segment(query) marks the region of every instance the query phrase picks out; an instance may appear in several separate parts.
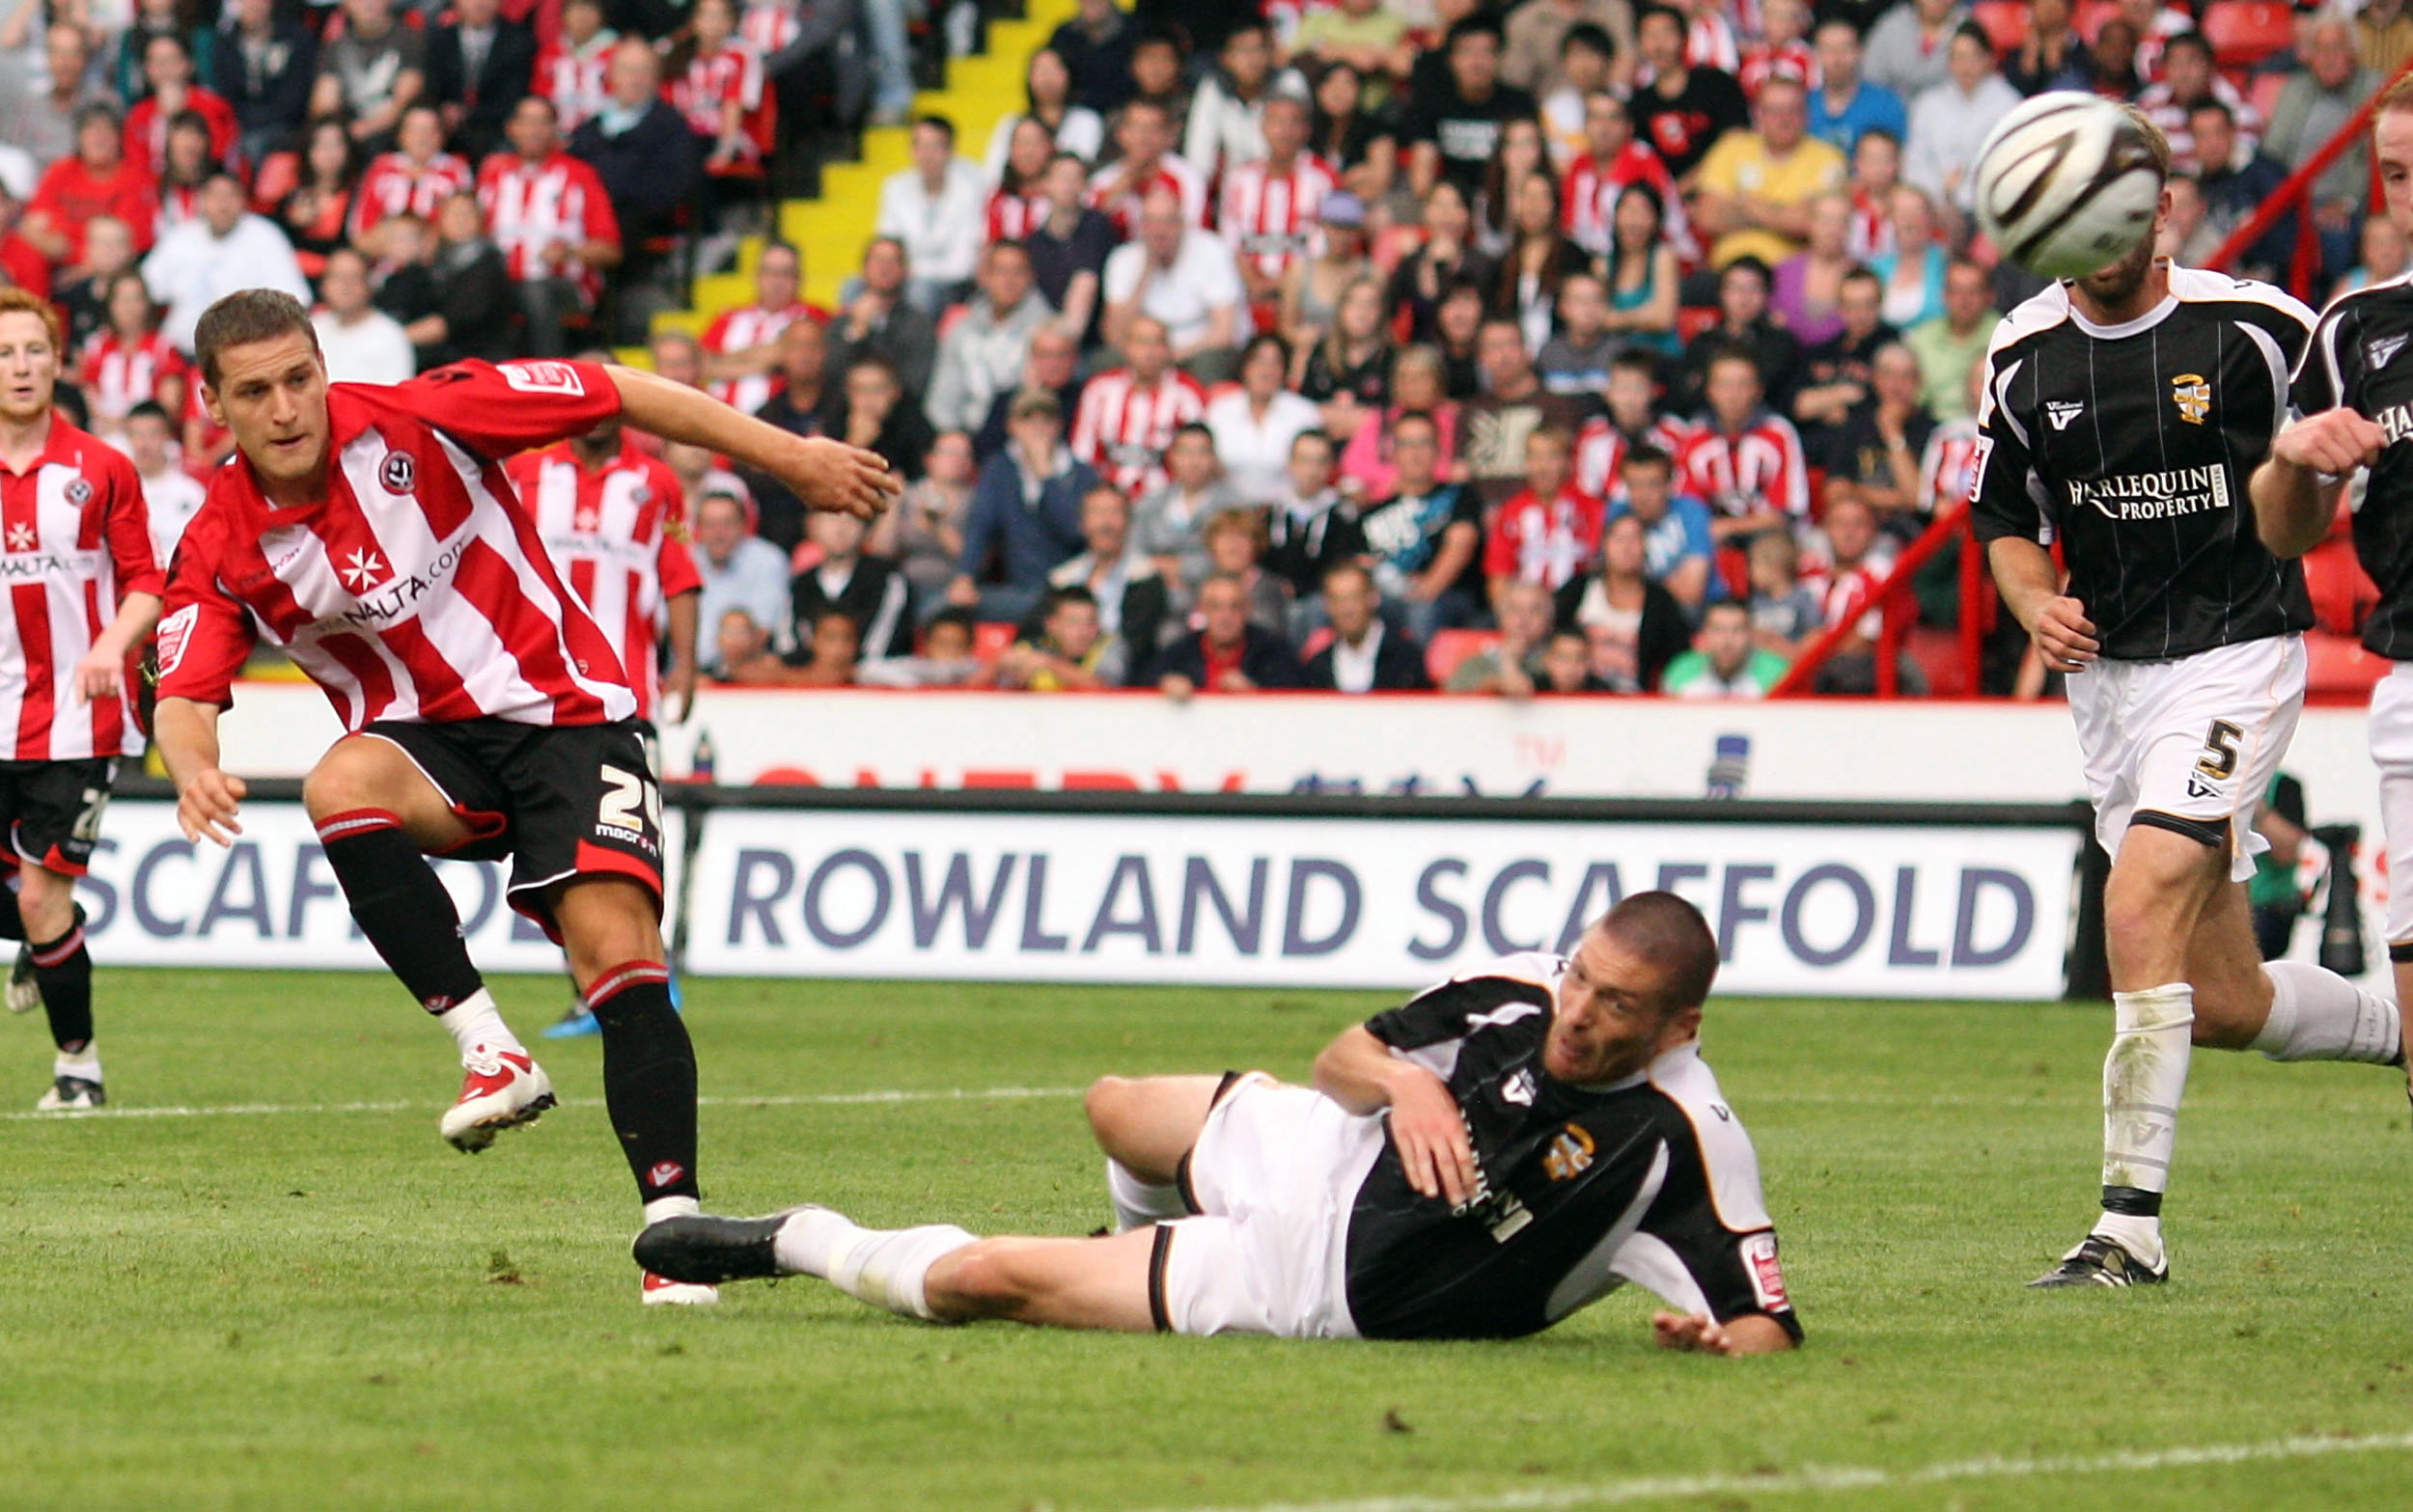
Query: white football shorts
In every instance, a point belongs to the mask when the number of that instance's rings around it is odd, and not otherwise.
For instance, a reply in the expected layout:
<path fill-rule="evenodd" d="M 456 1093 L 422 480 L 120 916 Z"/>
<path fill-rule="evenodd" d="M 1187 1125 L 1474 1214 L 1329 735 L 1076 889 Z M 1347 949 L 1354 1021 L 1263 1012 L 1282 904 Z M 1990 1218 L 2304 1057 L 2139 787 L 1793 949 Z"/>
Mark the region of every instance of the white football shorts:
<path fill-rule="evenodd" d="M 2232 878 L 2242 882 L 2254 875 L 2254 859 L 2269 845 L 2251 826 L 2297 726 L 2305 693 L 2308 659 L 2300 636 L 2289 635 L 2245 642 L 2169 661 L 2095 661 L 2066 682 L 2101 844 L 2115 858 L 2131 824 L 2151 823 L 2230 850 Z"/>
<path fill-rule="evenodd" d="M 2399 662 L 2374 686 L 2368 718 L 2368 739 L 2371 757 L 2377 768 L 2388 868 L 2387 939 L 2392 947 L 2413 940 L 2413 663 Z"/>
<path fill-rule="evenodd" d="M 1346 1301 L 1346 1236 L 1355 1195 L 1382 1148 L 1387 1126 L 1379 1116 L 1355 1116 L 1312 1088 L 1285 1086 L 1261 1073 L 1251 1073 L 1237 1081 L 1209 1113 L 1186 1168 L 1188 1195 L 1200 1215 L 1160 1223 L 1151 1292 L 1161 1327 L 1182 1334 L 1257 1333 L 1287 1337 L 1354 1337 L 1357 1333 Z"/>

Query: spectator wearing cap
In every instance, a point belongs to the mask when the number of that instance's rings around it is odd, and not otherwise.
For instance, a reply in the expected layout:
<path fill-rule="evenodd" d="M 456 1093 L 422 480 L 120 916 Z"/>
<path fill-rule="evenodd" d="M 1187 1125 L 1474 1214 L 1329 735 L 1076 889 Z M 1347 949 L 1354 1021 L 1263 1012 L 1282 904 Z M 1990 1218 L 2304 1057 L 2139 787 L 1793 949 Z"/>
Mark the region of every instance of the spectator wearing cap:
<path fill-rule="evenodd" d="M 1286 639 L 1250 621 L 1248 587 L 1236 577 L 1219 574 L 1209 577 L 1199 589 L 1200 628 L 1175 640 L 1158 654 L 1147 677 L 1170 698 L 1182 701 L 1199 693 L 1238 693 L 1301 687 L 1304 673 Z"/>
<path fill-rule="evenodd" d="M 788 554 L 754 534 L 752 503 L 737 490 L 722 487 L 705 489 L 694 505 L 692 533 L 696 566 L 702 582 L 697 622 L 717 627 L 730 611 L 743 612 L 755 624 L 766 627 L 781 624 L 788 610 L 790 584 Z"/>
<path fill-rule="evenodd" d="M 1062 406 L 1052 393 L 1028 389 L 1015 398 L 1010 411 L 1010 444 L 984 467 L 965 524 L 963 552 L 947 594 L 951 604 L 978 608 L 985 619 L 1019 622 L 1035 607 L 1052 570 L 1081 548 L 1080 501 L 1098 481 L 1096 474 L 1064 446 Z"/>
<path fill-rule="evenodd" d="M 1133 539 L 1131 501 L 1110 483 L 1093 485 L 1081 502 L 1080 522 L 1085 550 L 1057 566 L 1047 578 L 1052 589 L 1080 588 L 1093 595 L 1104 632 L 1119 638 L 1128 648 L 1128 674 L 1140 674 L 1155 654 L 1169 613 L 1169 588 L 1153 562 Z"/>
<path fill-rule="evenodd" d="M 1216 233 L 1187 224 L 1178 197 L 1168 189 L 1151 189 L 1144 200 L 1137 239 L 1115 250 L 1105 263 L 1101 287 L 1105 304 L 1102 331 L 1109 345 L 1125 347 L 1134 321 L 1143 316 L 1162 323 L 1172 344 L 1173 360 L 1205 383 L 1230 377 L 1247 299 L 1232 247 Z"/>
<path fill-rule="evenodd" d="M 113 106 L 97 102 L 82 107 L 76 118 L 74 154 L 58 159 L 45 171 L 27 206 L 23 234 L 53 264 L 74 269 L 83 265 L 85 229 L 96 217 L 111 216 L 128 227 L 138 252 L 150 247 L 155 223 L 153 184 L 150 175 L 125 155 L 121 119 Z"/>
<path fill-rule="evenodd" d="M 979 165 L 956 154 L 956 133 L 952 121 L 932 114 L 916 121 L 911 131 L 911 165 L 889 176 L 880 188 L 875 233 L 894 237 L 903 246 L 911 269 L 906 297 L 935 316 L 975 276 L 980 263 L 989 185 Z"/>
<path fill-rule="evenodd" d="M 1053 312 L 1036 290 L 1029 253 L 1017 243 L 1002 242 L 989 245 L 980 257 L 978 292 L 943 339 L 925 403 L 927 416 L 937 430 L 979 430 L 999 395 L 1012 393 L 1022 379 L 1034 336 L 1051 320 Z"/>
<path fill-rule="evenodd" d="M 1365 204 L 1354 194 L 1337 189 L 1323 197 L 1317 207 L 1320 247 L 1311 244 L 1308 254 L 1290 261 L 1280 297 L 1278 328 L 1291 345 L 1297 362 L 1324 337 L 1332 324 L 1342 295 L 1356 281 L 1379 277 L 1367 249 Z"/>
<path fill-rule="evenodd" d="M 204 311 L 220 297 L 243 289 L 277 289 L 308 304 L 314 296 L 287 238 L 271 220 L 247 210 L 245 190 L 233 174 L 220 170 L 205 183 L 200 198 L 200 215 L 170 233 L 145 259 L 141 272 L 153 299 L 166 308 L 162 331 L 180 351 L 192 352 L 195 326 Z"/>
<path fill-rule="evenodd" d="M 1380 599 L 1372 572 L 1354 562 L 1333 567 L 1322 579 L 1322 597 L 1332 635 L 1327 644 L 1307 660 L 1304 671 L 1305 687 L 1347 694 L 1430 691 L 1432 685 L 1426 668 L 1424 648 L 1403 634 L 1388 630 L 1379 617 Z"/>
<path fill-rule="evenodd" d="M 1993 49 L 1983 27 L 1970 21 L 1957 28 L 1949 44 L 1948 76 L 1914 98 L 1901 173 L 1904 181 L 1964 210 L 1975 203 L 1968 173 L 1984 139 L 2002 118 L 2022 102 L 2019 93 L 1997 72 Z"/>

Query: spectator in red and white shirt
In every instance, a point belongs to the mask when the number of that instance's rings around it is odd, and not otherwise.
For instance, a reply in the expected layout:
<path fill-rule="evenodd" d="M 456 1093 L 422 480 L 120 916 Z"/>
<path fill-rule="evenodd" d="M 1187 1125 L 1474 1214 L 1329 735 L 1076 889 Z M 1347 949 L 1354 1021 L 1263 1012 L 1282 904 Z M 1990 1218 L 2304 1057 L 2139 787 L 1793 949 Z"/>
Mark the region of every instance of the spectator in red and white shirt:
<path fill-rule="evenodd" d="M 0 617 L 0 727 L 14 735 L 5 754 L 16 764 L 0 817 L 15 859 L 20 890 L 0 902 L 0 931 L 24 941 L 57 1051 L 50 1086 L 37 1107 L 45 1111 L 89 1110 L 105 1101 L 91 1011 L 92 970 L 71 891 L 89 861 L 118 757 L 142 752 L 123 667 L 158 619 L 160 589 L 139 480 L 127 458 L 53 412 L 61 364 L 61 326 L 54 310 L 39 296 L 13 287 L 0 294 L 0 553 L 12 584 L 8 612 Z"/>
<path fill-rule="evenodd" d="M 680 481 L 665 464 L 627 442 L 620 415 L 612 415 L 585 433 L 513 458 L 507 468 L 513 486 L 533 516 L 545 549 L 596 623 L 612 642 L 636 701 L 636 718 L 658 725 L 683 723 L 697 684 L 697 617 L 702 579 L 683 537 L 683 499 Z M 660 655 L 667 642 L 667 674 Z"/>
<path fill-rule="evenodd" d="M 97 103 L 85 106 L 76 117 L 75 153 L 53 163 L 42 176 L 28 205 L 22 234 L 55 265 L 72 271 L 84 264 L 83 230 L 95 218 L 108 215 L 131 229 L 137 254 L 151 247 L 155 227 L 155 192 L 152 175 L 125 154 L 121 119 L 113 106 Z"/>
<path fill-rule="evenodd" d="M 1120 156 L 1091 177 L 1088 203 L 1107 215 L 1120 237 L 1127 239 L 1137 234 L 1142 200 L 1152 189 L 1167 188 L 1177 194 L 1189 224 L 1206 226 L 1209 208 L 1206 181 L 1197 169 L 1174 151 L 1174 131 L 1165 108 L 1151 101 L 1135 99 L 1124 106 L 1115 123 L 1114 139 Z"/>
<path fill-rule="evenodd" d="M 92 430 L 112 438 L 122 431 L 125 420 L 136 404 L 154 399 L 171 415 L 181 413 L 187 398 L 189 368 L 184 358 L 158 329 L 157 312 L 141 273 L 127 268 L 110 281 L 107 298 L 108 327 L 89 343 L 79 357 L 77 375 L 90 414 Z"/>
<path fill-rule="evenodd" d="M 1571 463 L 1572 436 L 1560 426 L 1545 425 L 1529 433 L 1525 445 L 1527 487 L 1503 505 L 1487 526 L 1484 565 L 1489 600 L 1496 606 L 1511 584 L 1536 583 L 1554 591 L 1583 571 L 1598 549 L 1604 514 L 1602 500 L 1574 486 Z"/>
<path fill-rule="evenodd" d="M 1767 0 L 1762 11 L 1765 28 L 1762 36 L 1743 48 L 1738 79 L 1747 98 L 1756 101 L 1761 85 L 1770 77 L 1787 78 L 1815 91 L 1820 80 L 1816 53 L 1807 39 L 1812 12 L 1805 0 Z"/>
<path fill-rule="evenodd" d="M 1563 180 L 1561 195 L 1562 224 L 1569 238 L 1594 256 L 1606 256 L 1612 243 L 1616 202 L 1629 183 L 1643 182 L 1657 190 L 1665 214 L 1665 236 L 1685 262 L 1698 261 L 1699 249 L 1682 210 L 1682 198 L 1670 172 L 1651 148 L 1636 138 L 1627 107 L 1613 96 L 1601 91 L 1585 98 L 1585 132 L 1589 151 L 1570 164 Z"/>
<path fill-rule="evenodd" d="M 761 253 L 756 274 L 757 299 L 751 304 L 725 311 L 708 325 L 701 339 L 708 392 L 746 414 L 755 414 L 779 387 L 777 372 L 781 335 L 791 321 L 804 318 L 825 327 L 831 318 L 828 311 L 800 299 L 801 253 L 792 244 L 772 240 Z"/>
<path fill-rule="evenodd" d="M 1712 535 L 1719 544 L 1743 546 L 1750 536 L 1772 530 L 1789 530 L 1807 518 L 1809 505 L 1806 464 L 1799 437 L 1789 422 L 1762 406 L 1763 389 L 1756 362 L 1746 353 L 1728 351 L 1709 360 L 1705 394 L 1709 409 L 1678 456 L 1679 491 L 1704 499 L 1712 509 Z"/>
<path fill-rule="evenodd" d="M 144 43 L 142 71 L 152 93 L 131 108 L 125 122 L 126 156 L 153 174 L 165 162 L 169 124 L 186 110 L 198 112 L 208 124 L 211 159 L 221 163 L 230 162 L 237 146 L 239 127 L 233 106 L 215 92 L 194 83 L 195 67 L 189 41 L 180 33 L 150 33 Z"/>
<path fill-rule="evenodd" d="M 665 94 L 697 136 L 707 144 L 707 171 L 717 173 L 759 163 L 762 149 L 755 130 L 764 100 L 763 59 L 752 43 L 737 34 L 737 15 L 734 0 L 696 0 L 690 43 L 681 68 L 679 53 L 674 52 Z"/>
<path fill-rule="evenodd" d="M 1901 145 L 1892 132 L 1880 126 L 1864 130 L 1853 146 L 1848 189 L 1853 213 L 1846 238 L 1846 251 L 1863 262 L 1896 251 L 1899 245 L 1892 213 L 1894 192 L 1900 183 Z"/>
<path fill-rule="evenodd" d="M 478 196 L 492 238 L 504 254 L 527 318 L 526 346 L 536 356 L 556 356 L 568 348 L 563 317 L 574 311 L 591 310 L 599 291 L 601 271 L 619 262 L 622 255 L 621 232 L 612 206 L 594 169 L 561 150 L 553 106 L 541 96 L 529 96 L 515 105 L 507 130 L 513 151 L 489 158 L 479 176 Z"/>
<path fill-rule="evenodd" d="M 477 173 L 468 161 L 444 150 L 445 134 L 440 115 L 434 103 L 414 103 L 402 112 L 397 129 L 396 150 L 378 155 L 368 165 L 353 194 L 349 234 L 355 244 L 368 245 L 367 237 L 386 217 L 406 212 L 431 222 L 445 200 L 477 184 Z"/>
<path fill-rule="evenodd" d="M 1334 170 L 1304 148 L 1311 128 L 1307 103 L 1286 94 L 1264 100 L 1259 121 L 1267 155 L 1230 164 L 1224 176 L 1218 223 L 1221 236 L 1239 254 L 1238 270 L 1252 304 L 1269 310 L 1280 295 L 1289 270 L 1304 257 L 1315 241 L 1321 201 L 1340 187 Z"/>
<path fill-rule="evenodd" d="M 1122 349 L 1129 365 L 1098 374 L 1085 386 L 1071 435 L 1072 454 L 1133 498 L 1154 491 L 1168 481 L 1162 454 L 1180 426 L 1204 419 L 1206 403 L 1205 387 L 1172 364 L 1172 347 L 1163 322 L 1149 316 L 1134 316 Z"/>
<path fill-rule="evenodd" d="M 563 0 L 560 33 L 540 50 L 532 77 L 532 89 L 555 104 L 560 130 L 567 135 L 605 108 L 612 98 L 608 79 L 610 58 L 620 35 L 605 24 L 602 0 Z"/>
<path fill-rule="evenodd" d="M 1679 417 L 1658 413 L 1656 406 L 1660 389 L 1655 359 L 1647 350 L 1629 349 L 1612 360 L 1605 391 L 1609 414 L 1587 421 L 1575 438 L 1574 483 L 1578 489 L 1612 504 L 1622 503 L 1625 489 L 1623 475 L 1623 458 L 1636 447 L 1649 446 L 1675 459 L 1679 456 L 1694 428 Z"/>
<path fill-rule="evenodd" d="M 1052 134 L 1036 118 L 1025 116 L 1015 119 L 996 186 L 988 197 L 985 220 L 987 242 L 1023 241 L 1047 221 L 1051 208 L 1043 184 L 1048 165 L 1054 154 Z"/>

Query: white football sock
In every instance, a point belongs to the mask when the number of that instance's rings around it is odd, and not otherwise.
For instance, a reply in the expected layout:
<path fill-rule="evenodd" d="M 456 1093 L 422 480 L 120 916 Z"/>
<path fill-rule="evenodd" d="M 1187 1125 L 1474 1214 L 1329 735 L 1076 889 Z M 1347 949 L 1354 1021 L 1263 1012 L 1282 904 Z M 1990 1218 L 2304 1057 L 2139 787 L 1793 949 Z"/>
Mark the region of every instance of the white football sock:
<path fill-rule="evenodd" d="M 1177 1185 L 1144 1182 L 1118 1160 L 1107 1159 L 1107 1186 L 1117 1220 L 1118 1233 L 1148 1226 L 1159 1221 L 1189 1216 L 1189 1208 Z"/>
<path fill-rule="evenodd" d="M 865 1230 L 835 1211 L 819 1207 L 807 1207 L 790 1216 L 774 1236 L 774 1252 L 783 1274 L 802 1275 L 827 1279 L 835 1263 Z"/>
<path fill-rule="evenodd" d="M 498 1007 L 486 988 L 481 988 L 436 1018 L 452 1035 L 464 1058 L 482 1048 L 489 1052 L 526 1054 L 525 1048 L 500 1016 Z"/>
<path fill-rule="evenodd" d="M 73 1053 L 58 1052 L 54 1058 L 54 1076 L 71 1076 L 88 1082 L 98 1083 L 103 1080 L 101 1064 L 97 1050 L 97 1041 L 88 1040 L 82 1049 Z"/>
<path fill-rule="evenodd" d="M 2182 981 L 2136 992 L 2114 993 L 2115 1039 L 2104 1068 L 2105 1141 L 2101 1181 L 2106 1188 L 2128 1188 L 2157 1194 L 2166 1191 L 2175 1143 L 2177 1115 L 2183 1094 L 2191 1052 L 2192 988 Z M 2161 1260 L 2158 1217 L 2104 1213 L 2094 1230 L 2118 1240 L 2149 1266 Z"/>
<path fill-rule="evenodd" d="M 701 1215 L 700 1202 L 694 1197 L 675 1196 L 657 1198 L 644 1204 L 642 1212 L 644 1225 L 649 1226 L 674 1217 L 690 1217 Z"/>
<path fill-rule="evenodd" d="M 2251 1047 L 2277 1061 L 2336 1060 L 2387 1064 L 2397 1060 L 2402 1022 L 2397 1006 L 2336 974 L 2307 962 L 2285 960 L 2265 963 L 2262 970 L 2274 985 L 2271 1014 Z"/>
<path fill-rule="evenodd" d="M 830 1247 L 825 1280 L 858 1302 L 934 1324 L 940 1322 L 921 1289 L 934 1263 L 979 1241 L 951 1223 L 927 1223 L 921 1227 L 858 1227 L 847 1222 L 851 1233 Z"/>

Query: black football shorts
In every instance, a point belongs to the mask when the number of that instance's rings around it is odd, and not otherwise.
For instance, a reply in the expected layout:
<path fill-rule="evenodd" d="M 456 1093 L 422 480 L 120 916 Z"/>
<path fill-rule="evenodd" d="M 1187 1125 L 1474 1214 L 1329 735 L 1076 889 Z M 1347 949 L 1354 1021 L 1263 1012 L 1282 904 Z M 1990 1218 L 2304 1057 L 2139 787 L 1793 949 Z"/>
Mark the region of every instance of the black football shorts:
<path fill-rule="evenodd" d="M 0 827 L 5 827 L 15 857 L 65 875 L 81 876 L 86 872 L 117 771 L 117 757 L 97 757 L 45 760 L 0 760 Z"/>

